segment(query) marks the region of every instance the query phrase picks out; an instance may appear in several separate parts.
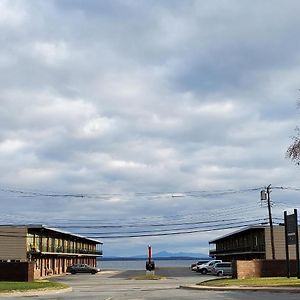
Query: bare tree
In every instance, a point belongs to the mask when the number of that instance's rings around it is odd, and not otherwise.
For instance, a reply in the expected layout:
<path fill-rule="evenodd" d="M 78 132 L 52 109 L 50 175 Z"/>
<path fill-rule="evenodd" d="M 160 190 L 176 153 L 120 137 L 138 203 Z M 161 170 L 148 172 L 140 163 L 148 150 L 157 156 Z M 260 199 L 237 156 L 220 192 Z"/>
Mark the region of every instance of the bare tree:
<path fill-rule="evenodd" d="M 286 156 L 299 165 L 300 165 L 300 131 L 299 127 L 296 127 L 295 132 L 296 130 L 296 134 L 297 135 L 293 136 L 293 142 L 288 148 L 286 154 Z"/>
<path fill-rule="evenodd" d="M 290 159 L 299 165 L 300 165 L 300 131 L 299 127 L 296 127 L 295 130 L 296 134 L 292 137 L 293 141 L 293 142 L 288 148 L 286 153 L 286 157 Z M 299 110 L 300 106 L 300 101 L 298 101 L 297 103 L 297 107 Z M 300 89 L 299 90 L 300 92 Z"/>

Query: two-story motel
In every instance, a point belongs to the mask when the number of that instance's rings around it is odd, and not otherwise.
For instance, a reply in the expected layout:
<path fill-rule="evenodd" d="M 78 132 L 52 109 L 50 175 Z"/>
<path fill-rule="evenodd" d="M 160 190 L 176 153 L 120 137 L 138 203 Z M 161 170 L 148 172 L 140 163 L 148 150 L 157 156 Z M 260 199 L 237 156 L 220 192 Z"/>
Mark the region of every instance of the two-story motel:
<path fill-rule="evenodd" d="M 34 262 L 34 279 L 51 275 L 65 273 L 68 266 L 77 263 L 85 263 L 96 267 L 96 257 L 102 256 L 102 242 L 97 240 L 74 234 L 57 229 L 48 227 L 44 225 L 0 225 L 0 262 Z"/>
<path fill-rule="evenodd" d="M 272 259 L 270 225 L 257 225 L 255 226 L 249 226 L 239 230 L 210 241 L 209 243 L 210 247 L 210 256 L 224 261 L 241 260 L 263 259 L 267 260 Z M 277 225 L 274 228 L 274 242 L 276 257 L 277 260 L 286 260 L 285 237 L 285 227 Z M 290 259 L 295 259 L 295 245 L 290 245 Z M 300 235 L 300 226 L 298 229 Z"/>

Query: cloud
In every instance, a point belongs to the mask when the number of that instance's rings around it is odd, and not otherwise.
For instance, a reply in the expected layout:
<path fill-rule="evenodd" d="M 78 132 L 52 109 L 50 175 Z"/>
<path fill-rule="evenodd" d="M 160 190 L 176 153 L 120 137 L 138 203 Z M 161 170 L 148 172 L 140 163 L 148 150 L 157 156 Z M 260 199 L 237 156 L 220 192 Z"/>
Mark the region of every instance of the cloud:
<path fill-rule="evenodd" d="M 0 26 L 8 26 L 18 28 L 18 27 L 23 25 L 28 18 L 29 16 L 25 13 L 27 12 L 22 9 L 22 5 L 18 5 L 15 1 L 14 3 L 10 1 L 5 0 L 1 2 L 0 7 Z"/>
<path fill-rule="evenodd" d="M 59 0 L 50 2 L 2 1 L 0 5 L 0 70 L 0 186 L 6 189 L 88 194 L 88 199 L 72 198 L 22 197 L 18 194 L 2 191 L 4 216 L 10 214 L 23 223 L 33 212 L 36 220 L 54 222 L 70 218 L 96 219 L 126 223 L 134 217 L 138 220 L 162 218 L 165 223 L 180 213 L 188 219 L 194 211 L 199 221 L 202 217 L 201 210 L 233 213 L 238 203 L 251 203 L 254 215 L 260 215 L 257 192 L 215 197 L 196 196 L 172 197 L 173 193 L 183 194 L 188 191 L 242 190 L 246 188 L 263 186 L 271 183 L 275 186 L 298 186 L 298 168 L 285 159 L 285 153 L 298 120 L 296 102 L 299 97 L 299 42 L 297 38 L 299 3 L 290 0 L 284 5 L 279 1 L 258 2 L 229 0 L 204 2 L 194 1 L 112 1 L 108 2 Z M 208 233 L 197 234 L 151 239 L 157 246 L 157 250 L 204 251 L 209 238 L 223 232 Z M 130 240 L 124 253 L 141 252 L 148 238 Z M 280 194 L 276 191 L 273 199 L 291 206 L 286 199 L 296 199 L 296 193 Z M 108 253 L 118 254 L 118 242 L 108 241 Z M 278 207 L 277 214 L 282 212 Z"/>

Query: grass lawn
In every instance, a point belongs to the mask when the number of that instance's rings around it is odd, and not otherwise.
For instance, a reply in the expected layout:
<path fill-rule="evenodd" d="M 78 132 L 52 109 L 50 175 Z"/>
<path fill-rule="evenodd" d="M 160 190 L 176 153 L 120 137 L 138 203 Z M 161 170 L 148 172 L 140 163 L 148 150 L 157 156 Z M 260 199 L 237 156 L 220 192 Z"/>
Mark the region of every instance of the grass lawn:
<path fill-rule="evenodd" d="M 68 287 L 67 285 L 55 282 L 51 282 L 46 280 L 39 280 L 41 281 L 25 282 L 16 282 L 0 281 L 0 293 L 9 292 L 21 291 L 38 290 L 60 289 L 63 289 Z"/>
<path fill-rule="evenodd" d="M 147 274 L 148 275 L 143 275 L 132 277 L 128 278 L 130 279 L 137 280 L 156 280 L 165 279 L 165 277 L 157 275 Z"/>
<path fill-rule="evenodd" d="M 300 280 L 295 277 L 291 278 L 281 277 L 267 277 L 265 278 L 258 278 L 236 279 L 221 279 L 211 280 L 204 282 L 198 284 L 198 285 L 213 286 L 235 286 L 256 287 L 261 287 L 272 286 L 274 287 L 279 286 L 277 287 L 283 286 L 281 287 L 288 286 L 299 286 L 300 288 Z"/>

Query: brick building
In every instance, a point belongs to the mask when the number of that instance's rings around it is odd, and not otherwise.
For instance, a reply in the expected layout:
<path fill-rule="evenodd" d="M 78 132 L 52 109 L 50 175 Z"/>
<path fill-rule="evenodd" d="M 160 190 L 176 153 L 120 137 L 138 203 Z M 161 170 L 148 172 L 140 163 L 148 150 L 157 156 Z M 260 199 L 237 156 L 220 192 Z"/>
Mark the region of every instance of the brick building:
<path fill-rule="evenodd" d="M 82 236 L 41 225 L 0 225 L 0 263 L 17 263 L 34 262 L 34 279 L 46 276 L 65 273 L 68 266 L 77 263 L 85 263 L 96 267 L 96 258 L 102 255 L 102 242 Z"/>

